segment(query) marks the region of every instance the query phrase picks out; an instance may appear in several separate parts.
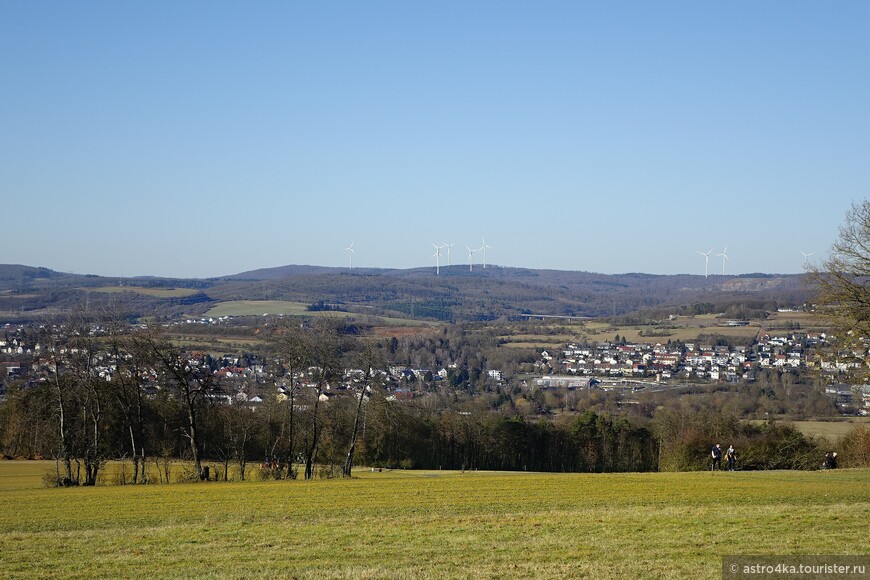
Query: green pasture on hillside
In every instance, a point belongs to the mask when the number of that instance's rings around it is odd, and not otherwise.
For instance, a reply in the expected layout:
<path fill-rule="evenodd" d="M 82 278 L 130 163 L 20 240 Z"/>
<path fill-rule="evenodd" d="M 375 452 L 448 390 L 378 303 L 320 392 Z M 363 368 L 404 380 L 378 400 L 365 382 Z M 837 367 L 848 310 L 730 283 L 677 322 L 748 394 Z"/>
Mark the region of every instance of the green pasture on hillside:
<path fill-rule="evenodd" d="M 158 298 L 181 298 L 191 296 L 199 293 L 199 290 L 186 288 L 154 288 L 131 286 L 103 286 L 105 287 L 83 288 L 80 290 L 104 293 L 119 293 L 130 292 Z"/>
<path fill-rule="evenodd" d="M 37 294 L 33 294 L 17 293 L 10 290 L 0 291 L 0 298 L 7 299 L 29 299 L 33 298 L 37 296 Z"/>
<path fill-rule="evenodd" d="M 601 341 L 613 340 L 616 334 L 629 342 L 652 343 L 665 343 L 669 340 L 677 340 L 687 342 L 696 341 L 700 335 L 716 335 L 733 338 L 744 339 L 756 336 L 762 325 L 757 321 L 753 321 L 747 326 L 740 326 L 734 327 L 724 326 L 726 320 L 718 318 L 714 315 L 699 315 L 695 316 L 679 316 L 673 320 L 663 320 L 656 324 L 644 325 L 614 325 L 604 322 L 589 322 L 586 327 L 589 339 Z"/>
<path fill-rule="evenodd" d="M 307 304 L 297 302 L 270 300 L 240 300 L 238 301 L 227 301 L 218 303 L 204 315 L 208 317 L 237 316 L 260 316 L 265 314 L 272 315 L 311 315 L 312 313 L 306 310 Z M 328 314 L 337 314 L 333 311 Z"/>
<path fill-rule="evenodd" d="M 437 323 L 379 316 L 342 311 L 308 311 L 306 303 L 272 300 L 242 300 L 238 301 L 227 301 L 218 303 L 205 314 L 206 317 L 279 315 L 296 316 L 344 318 L 349 317 L 373 324 L 400 326 L 418 326 L 425 327 L 438 325 Z"/>
<path fill-rule="evenodd" d="M 503 341 L 502 346 L 513 348 L 554 349 L 560 350 L 567 344 L 577 339 L 577 335 L 559 334 L 548 335 L 546 334 L 520 334 L 506 335 L 499 337 Z"/>
<path fill-rule="evenodd" d="M 53 463 L 0 462 L 0 570 L 8 577 L 137 577 L 528 578 L 720 578 L 722 554 L 870 554 L 866 536 L 870 519 L 870 470 L 842 470 L 819 472 L 725 472 L 622 474 L 558 474 L 394 471 L 373 473 L 362 469 L 351 480 L 273 481 L 52 489 L 40 488 L 33 466 L 49 471 Z"/>
<path fill-rule="evenodd" d="M 747 326 L 731 327 L 723 325 L 726 321 L 713 315 L 699 315 L 695 316 L 680 316 L 673 320 L 662 320 L 656 324 L 616 325 L 603 321 L 566 322 L 539 328 L 532 332 L 505 334 L 499 337 L 507 347 L 520 348 L 559 348 L 570 342 L 602 342 L 614 340 L 617 335 L 628 342 L 637 343 L 665 343 L 669 340 L 677 340 L 687 342 L 696 341 L 700 335 L 715 335 L 745 340 L 756 336 L 763 327 L 761 321 L 753 321 Z M 543 328 L 549 328 L 551 333 L 543 332 Z"/>
<path fill-rule="evenodd" d="M 262 343 L 262 339 L 258 338 L 226 337 L 199 336 L 195 335 L 186 335 L 179 332 L 175 332 L 169 335 L 173 344 L 184 348 L 206 352 L 219 356 L 224 352 L 234 352 L 244 350 L 249 350 Z"/>
<path fill-rule="evenodd" d="M 852 417 L 826 421 L 814 420 L 794 421 L 790 422 L 803 434 L 810 437 L 820 437 L 825 439 L 835 445 L 841 438 L 855 429 L 857 425 L 864 425 L 870 427 L 870 417 Z M 756 423 L 763 423 L 763 420 L 756 421 Z"/>
<path fill-rule="evenodd" d="M 616 335 L 630 343 L 666 343 L 670 341 L 697 342 L 701 335 L 725 337 L 744 344 L 761 334 L 767 333 L 774 335 L 795 332 L 821 331 L 821 320 L 812 313 L 798 312 L 773 313 L 765 320 L 749 320 L 747 326 L 727 326 L 727 319 L 715 314 L 678 316 L 671 320 L 666 318 L 654 324 L 637 324 L 615 325 L 605 320 L 563 321 L 556 323 L 538 325 L 522 331 L 506 332 L 498 335 L 501 346 L 514 349 L 551 350 L 561 350 L 566 344 L 577 343 L 614 341 Z"/>
<path fill-rule="evenodd" d="M 765 330 L 772 334 L 780 334 L 797 326 L 800 332 L 829 332 L 830 330 L 828 321 L 816 314 L 809 312 L 777 312 L 772 314 L 764 321 L 764 325 Z"/>

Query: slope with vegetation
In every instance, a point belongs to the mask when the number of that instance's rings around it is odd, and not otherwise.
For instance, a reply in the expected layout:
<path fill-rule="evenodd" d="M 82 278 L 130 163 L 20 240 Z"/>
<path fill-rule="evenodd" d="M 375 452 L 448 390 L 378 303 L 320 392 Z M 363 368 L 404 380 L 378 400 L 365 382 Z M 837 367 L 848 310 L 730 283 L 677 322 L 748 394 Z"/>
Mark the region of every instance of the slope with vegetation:
<path fill-rule="evenodd" d="M 805 302 L 808 295 L 800 276 L 778 275 L 712 276 L 660 276 L 644 274 L 605 275 L 592 273 L 493 267 L 471 271 L 459 266 L 442 269 L 438 277 L 429 269 L 392 270 L 366 269 L 347 271 L 342 269 L 292 266 L 205 280 L 146 278 L 109 278 L 58 273 L 42 268 L 0 265 L 0 319 L 20 321 L 37 320 L 71 310 L 79 303 L 120 308 L 132 316 L 168 319 L 185 315 L 200 316 L 224 303 L 242 301 L 274 301 L 298 303 L 350 313 L 447 322 L 480 321 L 523 318 L 536 315 L 570 317 L 614 317 L 645 310 L 653 317 L 659 312 L 697 313 L 723 312 L 732 317 L 754 316 L 782 305 L 797 306 Z"/>

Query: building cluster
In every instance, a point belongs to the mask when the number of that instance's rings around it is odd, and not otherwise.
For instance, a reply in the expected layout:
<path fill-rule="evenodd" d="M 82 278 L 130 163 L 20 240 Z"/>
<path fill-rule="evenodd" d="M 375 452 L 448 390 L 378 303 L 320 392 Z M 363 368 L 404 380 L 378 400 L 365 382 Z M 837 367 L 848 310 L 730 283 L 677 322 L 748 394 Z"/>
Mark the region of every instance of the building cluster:
<path fill-rule="evenodd" d="M 808 368 L 831 376 L 832 382 L 826 392 L 842 404 L 853 404 L 865 414 L 870 414 L 870 386 L 835 383 L 836 377 L 870 365 L 870 341 L 859 349 L 832 351 L 829 338 L 825 333 L 792 333 L 784 335 L 761 335 L 752 347 L 688 343 L 652 344 L 647 343 L 607 342 L 591 345 L 568 344 L 559 351 L 543 350 L 536 364 L 538 372 L 545 375 L 535 381 L 539 387 L 575 388 L 596 386 L 610 378 L 663 382 L 670 381 L 729 382 L 754 381 L 759 370 L 769 369 L 797 373 Z"/>
<path fill-rule="evenodd" d="M 675 342 L 663 344 L 611 342 L 589 345 L 569 344 L 557 351 L 544 350 L 535 364 L 535 377 L 505 377 L 500 369 L 486 369 L 484 379 L 496 385 L 518 381 L 520 387 L 532 385 L 544 388 L 573 388 L 588 387 L 614 380 L 628 380 L 663 383 L 684 381 L 699 382 L 730 382 L 753 381 L 760 370 L 769 369 L 795 373 L 811 368 L 831 376 L 828 394 L 842 404 L 849 404 L 870 414 L 870 388 L 837 382 L 845 375 L 870 363 L 870 342 L 856 350 L 831 352 L 829 337 L 822 333 L 791 333 L 780 335 L 762 335 L 751 347 Z M 347 368 L 340 380 L 318 384 L 319 369 L 312 367 L 288 376 L 278 366 L 256 354 L 212 356 L 204 352 L 191 352 L 188 364 L 212 375 L 219 387 L 211 396 L 219 401 L 258 405 L 268 400 L 284 400 L 290 397 L 293 384 L 299 393 L 319 392 L 322 400 L 366 390 L 361 386 L 368 378 L 380 384 L 390 399 L 403 400 L 448 383 L 452 374 L 462 372 L 455 364 L 436 370 L 395 365 L 376 372 Z M 76 354 L 59 347 L 57 352 L 38 341 L 36 329 L 7 326 L 0 333 L 0 398 L 12 380 L 28 383 L 48 381 L 56 367 L 50 363 L 58 357 Z M 110 383 L 122 364 L 106 352 L 93 355 L 93 373 Z M 146 395 L 156 395 L 161 389 L 161 376 L 153 370 L 143 374 L 143 389 Z M 226 319 L 203 320 L 184 323 L 197 324 L 221 323 Z M 47 329 L 55 336 L 63 336 L 62 328 Z M 103 329 L 95 328 L 90 331 L 99 335 Z"/>
<path fill-rule="evenodd" d="M 559 353 L 542 352 L 539 368 L 548 368 L 561 374 L 615 377 L 654 377 L 661 381 L 675 377 L 734 381 L 745 378 L 752 368 L 748 362 L 746 348 L 740 347 L 697 345 L 689 343 L 680 348 L 642 343 L 624 343 L 618 344 L 608 342 L 592 346 L 582 346 L 570 344 Z"/>
<path fill-rule="evenodd" d="M 702 344 L 689 342 L 664 345 L 644 343 L 608 342 L 592 345 L 569 344 L 559 352 L 542 351 L 538 368 L 562 374 L 591 376 L 652 377 L 659 379 L 682 378 L 734 382 L 754 379 L 758 368 L 800 369 L 820 365 L 827 369 L 831 364 L 817 356 L 808 358 L 808 353 L 814 353 L 813 347 L 827 342 L 824 334 L 792 334 L 784 336 L 762 335 L 753 347 Z M 860 363 L 844 361 L 835 368 L 846 371 Z"/>
<path fill-rule="evenodd" d="M 209 375 L 216 387 L 208 396 L 217 402 L 259 405 L 268 400 L 284 401 L 294 394 L 319 392 L 321 401 L 366 391 L 366 382 L 379 384 L 390 400 L 408 399 L 447 378 L 449 373 L 446 368 L 433 372 L 428 369 L 416 369 L 403 366 L 391 366 L 384 370 L 344 369 L 340 378 L 323 381 L 319 367 L 311 367 L 288 374 L 277 361 L 271 361 L 255 354 L 213 356 L 201 350 L 187 353 L 186 367 L 204 375 Z M 63 341 L 64 329 L 59 327 L 37 329 L 7 326 L 0 331 L 0 399 L 6 394 L 7 387 L 13 381 L 26 385 L 44 383 L 50 380 L 59 367 L 70 367 L 70 361 L 83 354 L 76 349 L 63 346 L 43 346 L 36 337 L 41 333 L 34 330 L 46 330 Z M 89 353 L 89 373 L 110 384 L 123 370 L 124 362 L 117 358 L 130 356 L 106 352 Z M 147 396 L 155 396 L 162 390 L 165 376 L 155 369 L 139 369 L 142 392 Z M 90 331 L 96 338 L 105 333 L 105 329 L 94 327 Z M 502 377 L 500 372 L 490 371 L 490 376 Z M 207 323 L 194 320 L 194 324 Z"/>

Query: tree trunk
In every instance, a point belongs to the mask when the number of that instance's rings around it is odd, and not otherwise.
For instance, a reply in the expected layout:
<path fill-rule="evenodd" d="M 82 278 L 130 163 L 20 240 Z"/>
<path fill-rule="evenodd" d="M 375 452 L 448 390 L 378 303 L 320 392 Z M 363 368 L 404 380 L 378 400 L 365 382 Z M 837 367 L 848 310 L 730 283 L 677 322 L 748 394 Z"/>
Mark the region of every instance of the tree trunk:
<path fill-rule="evenodd" d="M 63 388 L 60 382 L 58 365 L 55 363 L 55 383 L 58 399 L 59 423 L 60 454 L 64 465 L 64 478 L 61 483 L 65 486 L 71 485 L 73 481 L 71 452 L 69 446 L 66 422 L 66 406 L 63 394 Z"/>
<path fill-rule="evenodd" d="M 136 422 L 135 429 L 131 428 L 131 437 L 133 437 L 134 449 L 134 459 L 137 455 L 136 451 L 138 448 L 139 459 L 138 463 L 141 471 L 135 483 L 140 480 L 143 483 L 147 483 L 146 469 L 145 436 L 144 438 L 143 418 L 142 391 L 137 372 L 135 385 L 136 391 Z"/>
<path fill-rule="evenodd" d="M 195 413 L 192 402 L 188 399 L 188 431 L 187 435 L 189 440 L 195 468 L 196 474 L 198 479 L 202 479 L 203 475 L 203 470 L 199 450 L 199 445 L 197 433 L 197 426 Z"/>
<path fill-rule="evenodd" d="M 92 439 L 85 455 L 85 471 L 86 475 L 85 486 L 95 486 L 101 465 L 102 460 L 100 448 L 100 438 L 102 411 L 102 406 L 97 392 L 95 386 L 91 384 L 91 395 L 93 398 L 90 409 L 90 416 L 92 431 Z"/>
<path fill-rule="evenodd" d="M 288 455 L 287 459 L 288 467 L 288 477 L 293 477 L 294 470 L 293 467 L 296 462 L 296 458 L 294 444 L 294 435 L 295 389 L 294 380 L 292 376 L 292 368 L 291 370 L 291 379 L 289 416 L 288 435 Z"/>
<path fill-rule="evenodd" d="M 343 470 L 343 476 L 347 478 L 351 477 L 354 455 L 358 437 L 360 424 L 360 420 L 362 415 L 363 404 L 365 396 L 365 388 L 364 386 L 359 395 L 359 399 L 354 421 L 350 445 L 345 462 Z"/>
<path fill-rule="evenodd" d="M 313 479 L 314 464 L 317 448 L 319 436 L 318 409 L 319 405 L 320 389 L 317 390 L 317 391 L 312 414 L 312 435 L 310 444 L 306 454 L 305 480 Z"/>

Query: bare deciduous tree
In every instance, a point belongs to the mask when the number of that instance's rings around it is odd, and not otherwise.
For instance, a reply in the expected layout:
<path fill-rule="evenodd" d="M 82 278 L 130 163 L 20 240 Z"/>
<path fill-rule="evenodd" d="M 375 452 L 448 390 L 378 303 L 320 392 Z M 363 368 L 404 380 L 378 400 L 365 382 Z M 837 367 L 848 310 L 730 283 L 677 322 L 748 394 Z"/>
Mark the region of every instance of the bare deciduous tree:
<path fill-rule="evenodd" d="M 351 477 L 354 458 L 362 424 L 364 420 L 365 402 L 374 394 L 374 390 L 379 388 L 379 382 L 381 378 L 380 370 L 385 367 L 385 363 L 379 351 L 370 343 L 362 343 L 357 345 L 353 358 L 361 368 L 363 375 L 348 388 L 356 391 L 357 401 L 355 416 L 351 434 L 350 443 L 343 468 L 343 477 Z"/>
<path fill-rule="evenodd" d="M 812 281 L 816 283 L 819 289 L 818 302 L 824 309 L 824 313 L 832 317 L 840 328 L 864 336 L 870 336 L 870 273 L 870 200 L 864 200 L 853 204 L 846 216 L 845 223 L 840 227 L 839 235 L 822 267 L 810 271 Z"/>
<path fill-rule="evenodd" d="M 314 470 L 321 431 L 320 415 L 319 417 L 321 399 L 331 383 L 335 384 L 342 378 L 341 365 L 341 357 L 343 345 L 339 327 L 334 322 L 323 319 L 318 321 L 304 334 L 310 363 L 309 372 L 313 394 L 313 400 L 310 415 L 311 424 L 305 454 L 305 479 L 312 479 L 314 475 Z"/>
<path fill-rule="evenodd" d="M 838 239 L 833 245 L 829 256 L 819 268 L 809 268 L 809 279 L 817 288 L 817 312 L 826 318 L 828 323 L 838 334 L 840 353 L 861 352 L 866 349 L 860 342 L 870 335 L 870 199 L 859 202 L 855 202 L 847 213 L 844 224 L 840 227 Z"/>
<path fill-rule="evenodd" d="M 300 388 L 300 381 L 309 366 L 309 348 L 303 334 L 304 328 L 293 325 L 278 327 L 270 337 L 270 346 L 273 351 L 273 355 L 279 367 L 278 378 L 287 397 L 288 407 L 286 418 L 287 431 L 286 436 L 286 448 L 288 468 L 288 477 L 295 478 L 296 471 L 294 465 L 297 457 L 296 438 L 296 402 Z"/>
<path fill-rule="evenodd" d="M 202 446 L 199 418 L 201 407 L 207 403 L 210 395 L 219 394 L 219 386 L 211 369 L 191 353 L 174 345 L 158 333 L 153 332 L 142 336 L 151 350 L 164 373 L 166 385 L 174 391 L 183 408 L 186 420 L 182 429 L 184 436 L 188 439 L 195 472 L 198 478 L 203 479 L 204 473 L 202 462 Z"/>
<path fill-rule="evenodd" d="M 132 483 L 147 483 L 147 457 L 145 445 L 145 417 L 144 390 L 156 361 L 141 333 L 129 333 L 125 328 L 116 328 L 109 336 L 107 344 L 108 355 L 115 368 L 112 377 L 112 386 L 111 391 L 118 409 L 124 420 L 133 464 Z"/>

